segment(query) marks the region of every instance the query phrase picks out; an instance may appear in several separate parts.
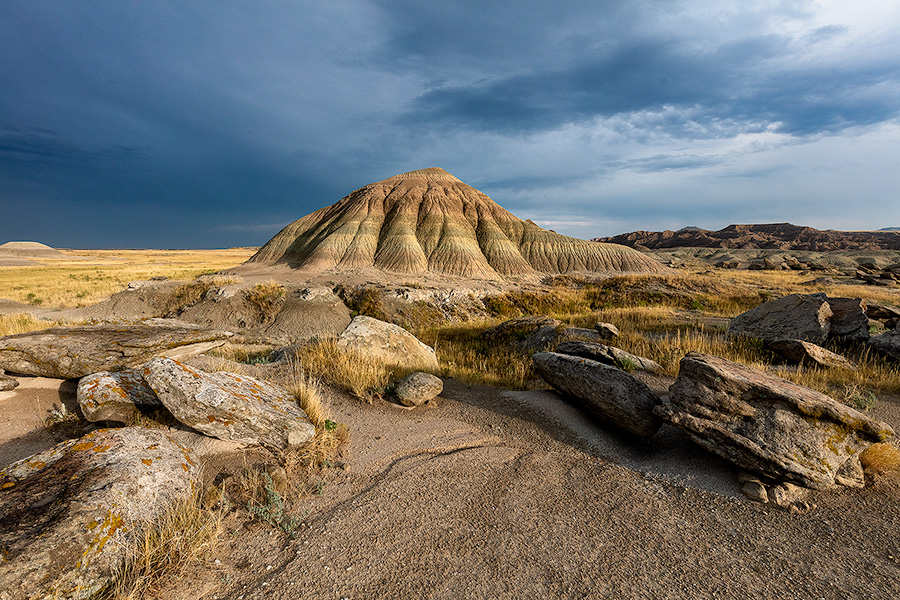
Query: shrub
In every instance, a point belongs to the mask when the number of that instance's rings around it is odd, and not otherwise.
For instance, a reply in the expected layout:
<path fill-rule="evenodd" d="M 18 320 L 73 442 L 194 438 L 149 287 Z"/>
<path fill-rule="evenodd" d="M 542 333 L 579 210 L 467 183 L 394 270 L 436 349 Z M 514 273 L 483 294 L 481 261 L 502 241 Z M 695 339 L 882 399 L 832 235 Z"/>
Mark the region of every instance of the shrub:
<path fill-rule="evenodd" d="M 865 470 L 869 472 L 879 472 L 896 471 L 900 470 L 900 449 L 888 443 L 875 443 L 870 446 L 860 454 L 860 460 Z"/>

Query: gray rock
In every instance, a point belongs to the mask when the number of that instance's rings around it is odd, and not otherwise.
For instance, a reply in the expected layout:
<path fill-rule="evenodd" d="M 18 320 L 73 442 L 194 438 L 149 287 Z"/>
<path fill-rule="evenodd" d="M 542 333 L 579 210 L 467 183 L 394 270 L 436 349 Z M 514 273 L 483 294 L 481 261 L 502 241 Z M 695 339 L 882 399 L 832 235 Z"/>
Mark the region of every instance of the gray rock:
<path fill-rule="evenodd" d="M 618 426 L 642 437 L 652 436 L 660 427 L 660 420 L 654 415 L 653 408 L 661 402 L 643 382 L 619 369 L 588 359 L 552 352 L 540 352 L 533 356 L 535 369 L 542 378 L 565 397 L 599 419 Z"/>
<path fill-rule="evenodd" d="M 440 394 L 443 390 L 443 383 L 441 379 L 431 374 L 420 372 L 414 372 L 401 379 L 395 389 L 395 394 L 402 404 L 412 407 L 417 406 L 431 400 Z"/>
<path fill-rule="evenodd" d="M 16 379 L 5 374 L 4 370 L 0 368 L 0 391 L 8 391 L 13 389 L 17 387 L 19 383 Z"/>
<path fill-rule="evenodd" d="M 177 358 L 205 352 L 222 344 L 232 334 L 224 331 L 203 329 L 191 324 L 169 319 L 150 319 L 138 324 L 108 324 L 71 327 L 56 327 L 40 331 L 0 337 L 0 367 L 14 373 L 64 379 L 73 379 L 104 371 L 119 371 L 140 365 L 156 356 L 165 355 Z"/>
<path fill-rule="evenodd" d="M 407 367 L 428 370 L 437 370 L 439 366 L 434 350 L 423 343 L 406 330 L 394 324 L 388 323 L 363 315 L 354 318 L 338 339 L 338 347 L 353 350 L 389 363 Z"/>
<path fill-rule="evenodd" d="M 900 319 L 900 309 L 886 305 L 874 303 L 866 303 L 866 315 L 870 318 L 878 320 Z"/>
<path fill-rule="evenodd" d="M 851 361 L 840 355 L 814 344 L 800 340 L 776 340 L 768 343 L 767 347 L 791 363 L 850 369 L 857 368 Z"/>
<path fill-rule="evenodd" d="M 741 467 L 778 481 L 786 481 L 817 489 L 828 489 L 838 485 L 838 473 L 846 462 L 857 458 L 858 454 L 872 443 L 886 440 L 895 433 L 889 426 L 835 401 L 824 394 L 724 359 L 692 352 L 682 359 L 677 380 L 671 387 L 669 395 L 656 410 L 657 415 L 679 428 L 700 445 Z"/>
<path fill-rule="evenodd" d="M 614 324 L 602 322 L 595 323 L 594 329 L 598 332 L 601 339 L 607 340 L 617 338 L 620 334 L 618 328 Z"/>
<path fill-rule="evenodd" d="M 84 417 L 89 421 L 114 421 L 124 423 L 131 423 L 140 415 L 142 410 L 150 410 L 163 406 L 143 377 L 143 369 L 130 369 L 119 372 L 102 372 L 89 375 L 80 379 L 77 388 L 77 401 Z"/>
<path fill-rule="evenodd" d="M 845 342 L 864 342 L 869 339 L 868 318 L 866 311 L 866 304 L 861 298 L 837 298 L 825 297 L 833 313 L 830 319 L 830 329 L 829 338 Z"/>
<path fill-rule="evenodd" d="M 493 344 L 509 344 L 517 349 L 530 354 L 550 349 L 558 343 L 562 335 L 562 330 L 566 328 L 561 321 L 544 316 L 529 316 L 509 320 L 487 329 L 481 333 L 482 339 Z"/>
<path fill-rule="evenodd" d="M 896 361 L 900 362 L 900 330 L 892 330 L 870 338 L 868 342 L 869 346 L 881 354 Z"/>
<path fill-rule="evenodd" d="M 765 486 L 760 481 L 748 481 L 743 484 L 741 491 L 744 495 L 751 500 L 757 502 L 764 503 L 768 503 L 768 494 Z"/>
<path fill-rule="evenodd" d="M 654 373 L 661 373 L 665 370 L 653 360 L 631 354 L 618 348 L 597 343 L 574 341 L 567 341 L 558 345 L 556 349 L 558 353 L 586 358 L 622 369 L 626 371 L 641 370 Z"/>
<path fill-rule="evenodd" d="M 314 437 L 315 429 L 290 392 L 249 376 L 223 372 L 209 373 L 195 369 L 166 357 L 152 359 L 146 366 L 143 376 L 160 400 L 178 421 L 204 434 L 221 439 L 280 450 L 304 445 Z"/>
<path fill-rule="evenodd" d="M 735 317 L 731 322 L 728 329 L 728 335 L 761 339 L 767 342 L 782 339 L 797 339 L 821 345 L 827 340 L 830 332 L 831 324 L 829 320 L 833 313 L 824 295 L 816 294 L 807 295 L 799 294 L 793 294 L 767 302 Z"/>
<path fill-rule="evenodd" d="M 11 600 L 51 597 L 82 599 L 90 597 L 108 583 L 124 560 L 128 540 L 136 533 L 135 522 L 151 522 L 175 500 L 190 493 L 200 471 L 190 451 L 171 441 L 164 431 L 138 428 L 99 429 L 77 440 L 68 440 L 49 450 L 16 462 L 0 470 L 0 547 L 4 548 L 0 565 L 0 593 Z"/>

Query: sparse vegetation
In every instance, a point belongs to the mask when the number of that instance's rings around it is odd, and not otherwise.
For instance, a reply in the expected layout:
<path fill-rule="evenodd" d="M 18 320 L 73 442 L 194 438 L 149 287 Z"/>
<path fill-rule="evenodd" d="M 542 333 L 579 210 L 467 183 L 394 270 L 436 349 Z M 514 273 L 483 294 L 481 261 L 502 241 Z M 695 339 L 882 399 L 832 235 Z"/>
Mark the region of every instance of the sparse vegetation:
<path fill-rule="evenodd" d="M 41 330 L 61 325 L 61 322 L 49 321 L 38 319 L 29 314 L 21 313 L 15 314 L 0 314 L 0 336 L 11 335 Z"/>
<path fill-rule="evenodd" d="M 272 281 L 256 284 L 251 288 L 244 291 L 244 299 L 252 308 L 261 322 L 265 322 L 273 318 L 284 301 L 286 291 L 284 286 Z"/>
<path fill-rule="evenodd" d="M 895 472 L 900 471 L 900 449 L 889 443 L 877 443 L 871 445 L 860 454 L 860 460 L 864 468 L 868 472 L 876 473 Z"/>

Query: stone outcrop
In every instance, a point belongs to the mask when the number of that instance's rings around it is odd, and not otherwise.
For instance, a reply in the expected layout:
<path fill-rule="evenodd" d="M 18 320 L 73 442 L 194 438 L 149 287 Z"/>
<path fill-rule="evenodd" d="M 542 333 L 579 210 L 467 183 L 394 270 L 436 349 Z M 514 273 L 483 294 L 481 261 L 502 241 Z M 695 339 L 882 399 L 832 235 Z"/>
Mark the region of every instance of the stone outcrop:
<path fill-rule="evenodd" d="M 130 423 L 140 416 L 142 410 L 152 410 L 163 405 L 144 379 L 143 369 L 129 369 L 121 372 L 102 372 L 89 375 L 80 379 L 77 388 L 77 400 L 83 416 L 89 421 L 114 421 L 124 423 Z"/>
<path fill-rule="evenodd" d="M 859 484 L 859 453 L 872 443 L 883 441 L 894 434 L 891 428 L 818 392 L 724 359 L 692 352 L 682 359 L 677 381 L 671 386 L 669 395 L 655 411 L 660 417 L 679 428 L 700 445 L 741 467 L 778 481 L 787 481 L 809 488 L 828 489 L 838 485 Z"/>
<path fill-rule="evenodd" d="M 900 330 L 892 330 L 870 338 L 868 344 L 872 348 L 881 354 L 896 361 L 900 362 Z"/>
<path fill-rule="evenodd" d="M 339 348 L 352 350 L 390 363 L 412 368 L 428 370 L 436 370 L 440 367 L 433 349 L 399 326 L 366 316 L 361 315 L 353 318 L 350 324 L 339 337 L 337 343 Z"/>
<path fill-rule="evenodd" d="M 823 294 L 792 294 L 781 298 L 764 303 L 735 317 L 729 325 L 728 334 L 732 336 L 741 336 L 761 339 L 767 342 L 782 339 L 797 339 L 820 345 L 827 341 L 831 328 L 830 317 L 834 314 Z"/>
<path fill-rule="evenodd" d="M 0 470 L 0 546 L 4 551 L 0 563 L 0 594 L 11 600 L 51 597 L 81 599 L 90 597 L 107 583 L 125 558 L 125 542 L 134 534 L 138 523 L 152 521 L 176 499 L 190 493 L 199 469 L 189 450 L 170 440 L 165 431 L 139 428 L 99 429 L 79 439 L 66 441 L 49 450 L 14 463 Z"/>
<path fill-rule="evenodd" d="M 653 411 L 660 401 L 643 382 L 619 369 L 588 359 L 551 352 L 540 352 L 533 356 L 535 369 L 542 378 L 565 397 L 598 419 L 613 424 L 641 437 L 651 437 L 660 427 L 660 421 Z"/>
<path fill-rule="evenodd" d="M 778 354 L 787 361 L 795 364 L 816 365 L 826 367 L 833 367 L 849 369 L 857 368 L 851 361 L 844 357 L 814 344 L 800 340 L 775 340 L 767 344 L 767 348 Z"/>
<path fill-rule="evenodd" d="M 118 371 L 137 366 L 156 356 L 165 355 L 177 358 L 205 352 L 222 344 L 231 334 L 223 331 L 203 329 L 191 324 L 169 319 L 150 319 L 138 324 L 108 324 L 71 327 L 57 327 L 35 332 L 0 337 L 0 368 L 14 373 L 64 379 L 73 379 L 103 371 Z"/>
<path fill-rule="evenodd" d="M 281 450 L 302 445 L 313 439 L 315 429 L 290 392 L 249 376 L 223 372 L 209 373 L 195 369 L 166 357 L 152 359 L 146 366 L 143 376 L 165 407 L 182 423 L 204 434 L 221 439 Z"/>
<path fill-rule="evenodd" d="M 375 267 L 388 271 L 415 274 L 432 272 L 467 277 L 491 278 L 577 271 L 612 272 L 664 272 L 665 268 L 652 258 L 624 246 L 590 242 L 561 235 L 514 216 L 488 197 L 440 168 L 429 168 L 401 174 L 363 187 L 330 206 L 318 210 L 288 225 L 261 248 L 248 263 L 286 264 L 292 267 L 316 271 Z"/>
<path fill-rule="evenodd" d="M 831 324 L 829 338 L 838 340 L 842 342 L 866 342 L 869 338 L 869 318 L 866 313 L 866 302 L 859 298 L 835 298 L 826 296 L 827 301 L 833 313 L 829 320 Z"/>
<path fill-rule="evenodd" d="M 566 341 L 558 345 L 556 349 L 558 353 L 590 359 L 608 365 L 620 368 L 626 371 L 641 370 L 654 373 L 661 373 L 665 370 L 655 361 L 629 353 L 618 348 L 597 343 L 580 341 Z"/>
<path fill-rule="evenodd" d="M 443 390 L 443 383 L 441 379 L 431 374 L 420 372 L 415 372 L 408 375 L 399 381 L 395 388 L 395 394 L 403 405 L 411 407 L 419 406 L 424 403 L 429 401 L 438 396 Z"/>

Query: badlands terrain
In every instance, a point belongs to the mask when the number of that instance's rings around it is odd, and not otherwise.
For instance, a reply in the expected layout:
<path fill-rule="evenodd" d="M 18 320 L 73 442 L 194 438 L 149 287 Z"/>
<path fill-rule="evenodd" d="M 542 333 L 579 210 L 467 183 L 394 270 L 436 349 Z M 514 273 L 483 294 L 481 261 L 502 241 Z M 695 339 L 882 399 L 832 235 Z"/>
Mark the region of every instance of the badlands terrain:
<path fill-rule="evenodd" d="M 197 463 L 192 523 L 202 521 L 215 531 L 189 538 L 192 555 L 169 537 L 156 555 L 135 537 L 137 522 L 109 532 L 108 548 L 127 549 L 125 564 L 89 591 L 99 597 L 212 598 L 888 598 L 900 595 L 900 462 L 895 439 L 883 432 L 900 427 L 900 374 L 897 363 L 866 340 L 893 336 L 900 296 L 893 274 L 900 252 L 888 248 L 838 251 L 746 248 L 638 250 L 565 238 L 517 218 L 443 170 L 426 169 L 376 182 L 290 225 L 262 248 L 215 251 L 101 251 L 19 252 L 16 259 L 35 262 L 0 267 L 0 335 L 84 324 L 87 335 L 103 327 L 168 327 L 216 337 L 215 347 L 177 360 L 198 379 L 225 371 L 292 391 L 316 428 L 311 446 L 277 448 L 274 443 L 230 445 L 196 422 L 189 431 L 160 378 L 169 364 L 151 359 L 144 376 L 166 407 L 128 416 L 129 429 L 178 438 Z M 589 365 L 675 411 L 684 356 L 696 351 L 748 366 L 750 377 L 779 377 L 754 390 L 806 389 L 825 415 L 848 415 L 881 431 L 885 441 L 858 447 L 879 447 L 885 459 L 868 454 L 855 478 L 831 470 L 802 489 L 782 484 L 801 475 L 751 475 L 694 434 L 648 413 L 650 428 L 639 436 L 575 394 L 561 391 L 539 375 L 537 353 L 584 344 L 621 349 L 614 368 L 579 359 L 554 359 Z M 10 338 L 2 338 L 0 356 L 18 386 L 0 393 L 0 460 L 6 497 L 32 497 L 30 508 L 3 509 L 0 599 L 49 595 L 36 555 L 35 513 L 76 514 L 67 491 L 34 493 L 22 462 L 55 446 L 123 429 L 118 419 L 87 420 L 76 389 L 88 373 L 23 374 L 28 367 L 9 358 Z M 762 338 L 757 310 L 788 297 L 813 307 L 819 345 L 853 363 L 834 366 L 780 356 Z M 416 336 L 425 358 L 377 359 L 382 346 L 373 340 L 352 351 L 346 341 L 365 316 L 399 325 Z M 440 377 L 440 394 L 408 407 L 397 381 L 418 368 Z M 777 414 L 785 418 L 791 401 L 781 398 Z M 158 555 L 186 555 L 172 566 Z M 198 531 L 179 520 L 178 533 Z"/>

